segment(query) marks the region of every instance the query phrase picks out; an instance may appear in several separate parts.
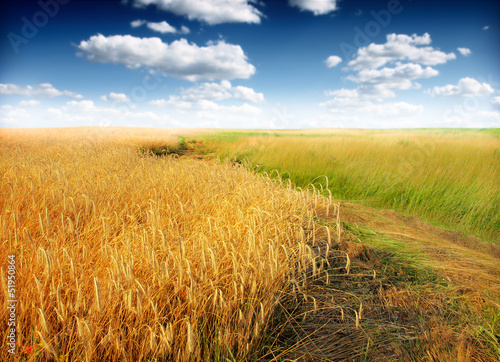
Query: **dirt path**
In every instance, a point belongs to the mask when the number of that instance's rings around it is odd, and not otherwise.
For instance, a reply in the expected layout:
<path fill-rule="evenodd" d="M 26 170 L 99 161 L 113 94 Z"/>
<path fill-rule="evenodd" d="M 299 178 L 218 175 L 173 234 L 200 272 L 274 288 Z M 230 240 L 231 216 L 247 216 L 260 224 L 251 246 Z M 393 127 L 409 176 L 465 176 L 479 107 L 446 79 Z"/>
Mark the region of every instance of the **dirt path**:
<path fill-rule="evenodd" d="M 342 221 L 350 224 L 368 228 L 379 235 L 380 240 L 376 240 L 373 246 L 379 246 L 384 250 L 388 250 L 398 253 L 396 249 L 391 247 L 391 241 L 397 246 L 404 245 L 404 249 L 398 251 L 402 254 L 414 253 L 413 258 L 418 258 L 421 266 L 427 267 L 446 278 L 460 290 L 478 294 L 493 300 L 500 300 L 500 245 L 484 242 L 478 238 L 455 231 L 442 229 L 431 225 L 416 218 L 406 216 L 391 210 L 378 210 L 349 203 L 342 203 Z"/>
<path fill-rule="evenodd" d="M 500 247 L 460 233 L 435 227 L 416 218 L 408 217 L 390 210 L 380 210 L 345 202 L 341 206 L 341 221 L 344 229 L 338 255 L 329 258 L 332 273 L 308 281 L 300 291 L 290 296 L 279 323 L 286 321 L 280 340 L 281 353 L 274 353 L 275 360 L 328 361 L 362 360 L 366 361 L 497 361 L 500 357 Z"/>

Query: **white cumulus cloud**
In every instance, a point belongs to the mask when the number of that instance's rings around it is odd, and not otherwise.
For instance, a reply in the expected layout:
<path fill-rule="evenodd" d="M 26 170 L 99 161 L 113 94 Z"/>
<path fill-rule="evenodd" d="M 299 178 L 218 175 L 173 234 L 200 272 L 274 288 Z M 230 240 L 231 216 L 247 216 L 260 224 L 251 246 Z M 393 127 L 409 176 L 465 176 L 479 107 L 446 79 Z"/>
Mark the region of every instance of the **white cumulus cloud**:
<path fill-rule="evenodd" d="M 500 110 L 500 96 L 496 96 L 491 99 L 491 103 L 493 107 L 493 108 L 498 109 Z"/>
<path fill-rule="evenodd" d="M 461 47 L 457 48 L 457 49 L 461 55 L 466 56 L 470 55 L 472 53 L 470 49 L 468 48 L 464 48 Z"/>
<path fill-rule="evenodd" d="M 149 22 L 147 23 L 147 27 L 154 31 L 162 33 L 176 33 L 177 29 L 169 24 L 165 21 L 161 21 L 163 22 Z"/>
<path fill-rule="evenodd" d="M 97 110 L 97 109 L 93 101 L 89 100 L 83 100 L 81 101 L 71 101 L 67 102 L 65 107 L 63 107 L 63 110 L 73 112 L 87 113 L 92 112 Z"/>
<path fill-rule="evenodd" d="M 218 83 L 204 83 L 200 85 L 181 90 L 180 95 L 171 95 L 168 100 L 161 99 L 152 101 L 148 104 L 155 106 L 171 106 L 175 108 L 188 109 L 204 109 L 213 107 L 216 103 L 213 101 L 220 101 L 232 98 L 247 101 L 254 103 L 258 103 L 264 101 L 264 94 L 255 92 L 252 88 L 241 86 L 233 87 L 229 81 L 225 80 Z"/>
<path fill-rule="evenodd" d="M 494 91 L 492 87 L 487 83 L 481 83 L 475 79 L 467 77 L 459 80 L 458 85 L 447 85 L 440 87 L 435 87 L 429 92 L 433 95 L 438 96 L 451 96 L 466 97 L 481 96 L 493 93 Z"/>
<path fill-rule="evenodd" d="M 136 69 L 140 67 L 147 67 L 159 71 L 165 75 L 192 81 L 241 78 L 250 78 L 255 72 L 255 67 L 247 61 L 247 57 L 239 45 L 229 44 L 222 40 L 215 43 L 209 42 L 206 46 L 200 47 L 183 39 L 177 40 L 169 44 L 156 37 L 148 38 L 142 38 L 125 35 L 105 36 L 101 34 L 97 34 L 85 41 L 81 41 L 77 48 L 81 51 L 79 55 L 85 56 L 88 60 L 93 62 L 122 64 L 131 69 Z"/>
<path fill-rule="evenodd" d="M 439 72 L 431 67 L 423 67 L 419 64 L 409 63 L 405 64 L 397 63 L 395 68 L 365 69 L 359 71 L 357 75 L 351 75 L 346 78 L 360 85 L 359 94 L 378 96 L 383 98 L 395 96 L 394 90 L 402 90 L 418 88 L 418 85 L 413 82 L 413 80 L 437 76 Z"/>
<path fill-rule="evenodd" d="M 99 98 L 104 101 L 108 101 L 120 103 L 129 102 L 130 100 L 125 94 L 121 93 L 116 93 L 112 92 L 108 95 L 104 95 Z"/>
<path fill-rule="evenodd" d="M 488 119 L 491 121 L 496 121 L 496 125 L 497 127 L 500 126 L 500 114 L 499 112 L 491 111 L 481 111 L 477 113 L 478 116 L 483 118 Z"/>
<path fill-rule="evenodd" d="M 409 80 L 421 78 L 427 78 L 438 75 L 440 73 L 431 67 L 423 68 L 421 65 L 412 63 L 404 64 L 398 63 L 395 68 L 369 69 L 363 69 L 355 76 L 350 76 L 347 78 L 357 83 L 368 84 L 398 84 Z"/>
<path fill-rule="evenodd" d="M 30 114 L 23 108 L 16 108 L 10 105 L 2 105 L 0 108 L 0 125 L 4 126 L 5 125 L 18 125 L 22 121 L 26 120 L 30 118 Z"/>
<path fill-rule="evenodd" d="M 255 91 L 251 88 L 242 86 L 233 86 L 228 80 L 224 80 L 219 83 L 205 83 L 185 89 L 181 89 L 180 94 L 168 96 L 168 99 L 159 99 L 149 102 L 149 106 L 163 107 L 167 108 L 170 112 L 174 111 L 179 112 L 185 116 L 189 115 L 193 121 L 197 120 L 206 126 L 210 125 L 220 127 L 224 123 L 227 128 L 231 125 L 236 125 L 235 122 L 248 126 L 258 121 L 256 117 L 262 115 L 262 108 L 248 103 L 259 103 L 264 101 L 264 95 Z M 238 100 L 243 102 L 239 104 L 230 104 Z M 220 103 L 226 100 L 230 102 L 229 105 Z"/>
<path fill-rule="evenodd" d="M 36 100 L 23 100 L 19 102 L 19 105 L 23 107 L 32 107 L 36 106 L 40 104 L 40 101 Z"/>
<path fill-rule="evenodd" d="M 359 94 L 357 89 L 347 89 L 343 88 L 339 90 L 329 90 L 325 92 L 326 97 L 327 96 L 334 96 L 344 98 L 358 98 Z"/>
<path fill-rule="evenodd" d="M 382 44 L 371 43 L 366 47 L 359 48 L 354 59 L 347 64 L 351 69 L 356 70 L 381 67 L 390 62 L 406 60 L 415 63 L 426 65 L 434 65 L 446 63 L 448 61 L 457 58 L 454 53 L 446 53 L 429 46 L 422 46 L 431 44 L 430 34 L 426 33 L 421 36 L 414 34 L 410 36 L 403 34 L 388 34 L 386 37 L 386 43 Z"/>
<path fill-rule="evenodd" d="M 75 124 L 89 126 L 107 126 L 120 125 L 149 126 L 153 125 L 168 126 L 180 126 L 177 121 L 164 114 L 160 114 L 150 111 L 134 111 L 127 107 L 104 107 L 96 106 L 94 102 L 90 100 L 83 100 L 81 101 L 70 101 L 60 107 L 53 107 L 47 108 L 43 114 L 38 115 L 38 117 L 33 117 L 32 123 L 49 122 L 57 122 L 60 124 Z"/>
<path fill-rule="evenodd" d="M 169 24 L 165 21 L 159 22 L 148 22 L 144 20 L 139 20 L 131 21 L 130 25 L 134 28 L 140 27 L 145 24 L 148 28 L 154 31 L 164 34 L 170 33 L 171 34 L 189 34 L 190 32 L 189 28 L 183 25 L 180 30 Z"/>
<path fill-rule="evenodd" d="M 386 122 L 385 127 L 390 124 L 392 128 L 396 124 L 400 124 L 399 122 L 404 120 L 406 122 L 410 119 L 423 113 L 424 111 L 424 106 L 401 101 L 402 102 L 374 102 L 364 99 L 353 97 L 349 93 L 337 92 L 339 96 L 318 105 L 327 109 L 329 115 L 336 115 L 341 118 L 350 117 L 355 117 L 369 123 L 372 121 L 382 120 L 386 121 L 391 119 L 389 123 Z M 346 94 L 349 97 L 339 97 Z"/>
<path fill-rule="evenodd" d="M 251 102 L 256 103 L 264 101 L 264 97 L 263 93 L 259 93 L 255 92 L 252 88 L 241 86 L 237 86 L 232 89 L 233 94 L 233 97 L 237 99 L 246 100 Z"/>
<path fill-rule="evenodd" d="M 66 90 L 62 91 L 58 90 L 48 83 L 45 83 L 33 86 L 29 85 L 4 84 L 0 84 L 0 95 L 17 95 L 29 97 L 37 97 L 50 98 L 60 96 L 66 96 L 74 98 L 83 98 L 83 96 L 77 93 L 71 92 Z"/>
<path fill-rule="evenodd" d="M 373 104 L 368 106 L 364 109 L 362 111 L 370 113 L 374 113 L 381 116 L 391 117 L 400 116 L 410 116 L 419 114 L 424 111 L 424 107 L 421 105 L 417 105 L 405 102 L 396 102 L 392 103 Z"/>
<path fill-rule="evenodd" d="M 420 79 L 427 79 L 439 75 L 439 71 L 431 66 L 445 63 L 449 60 L 457 58 L 454 53 L 445 53 L 430 46 L 432 37 L 426 33 L 422 35 L 390 34 L 386 36 L 386 42 L 382 44 L 372 43 L 365 47 L 359 48 L 353 59 L 349 61 L 345 70 L 351 73 L 345 78 L 357 84 L 357 88 L 353 89 L 328 90 L 325 95 L 336 97 L 332 100 L 328 101 L 324 104 L 342 105 L 348 107 L 354 104 L 359 106 L 359 102 L 376 100 L 380 102 L 386 98 L 395 98 L 397 91 L 413 89 L 419 89 L 423 86 L 416 81 Z"/>
<path fill-rule="evenodd" d="M 147 21 L 143 20 L 137 19 L 139 20 L 135 20 L 130 23 L 130 25 L 134 28 L 139 27 L 145 24 L 146 22 Z"/>
<path fill-rule="evenodd" d="M 329 56 L 325 61 L 325 65 L 329 68 L 335 67 L 336 66 L 342 62 L 342 58 L 338 56 L 332 55 L 333 56 Z"/>
<path fill-rule="evenodd" d="M 315 15 L 324 15 L 337 10 L 337 0 L 288 0 L 289 5 L 297 7 L 302 11 L 311 11 Z"/>
<path fill-rule="evenodd" d="M 138 7 L 142 7 L 150 5 L 156 5 L 159 9 L 173 13 L 180 16 L 184 16 L 191 20 L 196 20 L 204 22 L 210 25 L 225 23 L 260 23 L 260 19 L 264 15 L 252 4 L 259 3 L 254 0 L 133 0 L 134 5 Z"/>

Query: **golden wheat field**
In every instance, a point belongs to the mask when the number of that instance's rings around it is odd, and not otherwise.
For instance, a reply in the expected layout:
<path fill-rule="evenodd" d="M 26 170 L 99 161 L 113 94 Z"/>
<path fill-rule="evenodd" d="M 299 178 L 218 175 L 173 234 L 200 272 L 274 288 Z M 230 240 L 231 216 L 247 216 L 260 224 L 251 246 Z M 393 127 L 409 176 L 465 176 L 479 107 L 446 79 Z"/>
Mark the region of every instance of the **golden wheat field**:
<path fill-rule="evenodd" d="M 256 359 L 255 353 L 262 350 L 274 309 L 291 284 L 295 293 L 300 293 L 300 281 L 306 273 L 319 274 L 323 267 L 314 262 L 318 253 L 314 246 L 321 239 L 326 247 L 321 249 L 326 256 L 341 253 L 328 247 L 338 239 L 338 229 L 317 224 L 318 215 L 335 220 L 339 206 L 317 192 L 305 192 L 248 171 L 241 166 L 225 163 L 140 154 L 132 143 L 86 137 L 20 137 L 3 134 L 0 145 L 0 260 L 14 260 L 15 274 L 3 263 L 1 268 L 0 323 L 2 331 L 9 331 L 10 300 L 16 299 L 14 313 L 17 320 L 15 359 L 31 361 L 144 361 L 149 360 L 196 361 Z M 11 358 L 7 348 L 1 348 L 0 360 Z M 9 333 L 3 333 L 1 340 L 2 346 L 9 346 Z M 16 284 L 7 283 L 13 273 Z"/>

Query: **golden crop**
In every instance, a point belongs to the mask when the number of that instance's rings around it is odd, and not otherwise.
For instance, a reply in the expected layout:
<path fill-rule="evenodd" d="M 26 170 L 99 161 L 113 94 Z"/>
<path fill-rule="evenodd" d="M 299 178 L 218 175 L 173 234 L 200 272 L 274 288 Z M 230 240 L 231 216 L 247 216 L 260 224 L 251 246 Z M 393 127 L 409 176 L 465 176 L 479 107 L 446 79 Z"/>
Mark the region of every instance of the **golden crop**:
<path fill-rule="evenodd" d="M 6 262 L 8 255 L 16 254 L 17 296 L 17 358 L 52 360 L 96 360 L 137 361 L 158 358 L 166 360 L 213 360 L 231 356 L 239 360 L 254 352 L 264 341 L 264 332 L 282 292 L 298 273 L 310 267 L 314 254 L 310 246 L 320 234 L 329 239 L 336 232 L 315 224 L 314 218 L 317 214 L 335 216 L 338 210 L 328 198 L 294 189 L 231 164 L 141 155 L 136 147 L 115 143 L 75 139 L 71 140 L 31 141 L 3 140 L 0 146 L 0 247 L 1 272 L 0 305 L 7 306 Z M 7 308 L 0 309 L 0 328 L 7 330 Z M 1 360 L 8 357 L 4 347 L 0 352 Z M 2 347 L 7 342 L 3 334 Z"/>

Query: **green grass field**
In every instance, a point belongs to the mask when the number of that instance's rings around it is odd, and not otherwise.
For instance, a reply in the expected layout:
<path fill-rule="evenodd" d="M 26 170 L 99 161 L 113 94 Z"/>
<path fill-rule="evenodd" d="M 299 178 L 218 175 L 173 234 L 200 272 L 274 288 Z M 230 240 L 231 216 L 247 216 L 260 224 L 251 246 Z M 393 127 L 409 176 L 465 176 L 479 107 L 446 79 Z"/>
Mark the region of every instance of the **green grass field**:
<path fill-rule="evenodd" d="M 453 130 L 377 131 L 347 130 L 327 131 L 220 132 L 205 136 L 205 140 L 221 158 L 231 158 L 240 162 L 248 162 L 260 172 L 278 171 L 282 177 L 289 178 L 298 186 L 305 187 L 311 183 L 320 188 L 329 189 L 333 197 L 379 208 L 389 208 L 411 215 L 420 217 L 432 223 L 472 234 L 490 241 L 500 243 L 500 140 L 498 130 Z"/>

